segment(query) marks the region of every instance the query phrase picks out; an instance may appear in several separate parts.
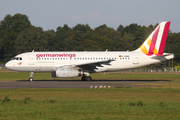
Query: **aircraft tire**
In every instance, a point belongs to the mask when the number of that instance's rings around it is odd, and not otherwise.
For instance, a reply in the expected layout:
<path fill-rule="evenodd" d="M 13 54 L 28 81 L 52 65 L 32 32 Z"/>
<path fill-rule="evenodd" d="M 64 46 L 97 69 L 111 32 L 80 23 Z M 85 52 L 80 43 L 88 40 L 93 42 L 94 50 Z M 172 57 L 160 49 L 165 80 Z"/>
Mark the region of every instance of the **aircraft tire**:
<path fill-rule="evenodd" d="M 84 81 L 86 81 L 86 76 L 82 76 L 81 80 Z"/>
<path fill-rule="evenodd" d="M 31 81 L 32 83 L 33 79 L 32 77 L 28 79 L 30 80 L 28 81 Z"/>
<path fill-rule="evenodd" d="M 86 81 L 91 81 L 93 79 L 89 76 L 86 76 L 85 80 L 86 78 Z"/>

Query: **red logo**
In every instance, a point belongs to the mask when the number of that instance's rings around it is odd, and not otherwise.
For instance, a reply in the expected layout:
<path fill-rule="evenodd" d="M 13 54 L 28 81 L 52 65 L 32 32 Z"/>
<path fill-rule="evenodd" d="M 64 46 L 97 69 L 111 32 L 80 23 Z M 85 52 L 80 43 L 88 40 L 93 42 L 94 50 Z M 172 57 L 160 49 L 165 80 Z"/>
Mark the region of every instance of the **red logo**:
<path fill-rule="evenodd" d="M 23 62 L 20 62 L 16 64 L 20 65 L 23 64 L 21 63 Z"/>

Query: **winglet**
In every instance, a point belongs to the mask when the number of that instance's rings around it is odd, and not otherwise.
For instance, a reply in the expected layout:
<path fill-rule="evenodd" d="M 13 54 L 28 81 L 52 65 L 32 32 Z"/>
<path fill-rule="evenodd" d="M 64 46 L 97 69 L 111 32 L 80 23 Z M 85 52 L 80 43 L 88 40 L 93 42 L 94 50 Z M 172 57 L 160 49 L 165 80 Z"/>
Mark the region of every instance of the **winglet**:
<path fill-rule="evenodd" d="M 157 56 L 163 55 L 165 45 L 167 36 L 168 34 L 169 29 L 170 25 L 170 22 L 161 22 L 156 28 L 149 36 L 145 41 L 140 47 L 141 51 L 145 54 L 149 56 L 153 55 L 154 53 Z"/>

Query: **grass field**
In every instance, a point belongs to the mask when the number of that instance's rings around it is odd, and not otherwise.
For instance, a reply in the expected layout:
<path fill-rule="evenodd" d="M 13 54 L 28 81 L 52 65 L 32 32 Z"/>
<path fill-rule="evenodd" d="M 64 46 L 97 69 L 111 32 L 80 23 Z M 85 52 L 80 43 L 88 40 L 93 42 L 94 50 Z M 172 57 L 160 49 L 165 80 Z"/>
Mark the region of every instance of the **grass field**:
<path fill-rule="evenodd" d="M 58 119 L 67 120 L 92 120 L 90 119 L 99 120 L 114 120 L 125 119 L 135 120 L 139 119 L 150 120 L 167 120 L 171 119 L 175 120 L 180 119 L 180 83 L 167 83 L 169 84 L 160 83 L 154 84 L 159 87 L 153 88 L 121 88 L 99 89 L 64 89 L 60 88 L 56 89 L 45 88 L 37 89 L 0 89 L 0 119 L 41 119 L 60 120 Z M 180 74 L 148 73 L 125 73 L 118 73 L 94 74 L 90 75 L 96 80 L 127 80 L 125 79 L 134 80 L 161 80 L 180 81 Z M 28 73 L 0 73 L 0 81 L 7 81 L 24 80 L 28 79 L 29 75 Z M 51 78 L 49 73 L 36 73 L 33 77 L 37 80 L 52 80 L 55 78 Z M 80 78 L 76 78 L 76 80 L 80 80 Z"/>
<path fill-rule="evenodd" d="M 107 73 L 103 74 L 103 73 L 90 74 L 90 75 L 93 79 L 94 80 L 170 80 L 175 81 L 180 80 L 180 73 L 148 73 L 140 72 L 142 73 L 134 72 L 116 72 L 112 73 Z M 28 80 L 30 75 L 29 73 L 17 72 L 0 72 L 0 81 L 9 81 L 24 80 Z M 73 78 L 52 78 L 50 73 L 35 73 L 34 76 L 34 80 L 81 80 L 81 77 Z"/>

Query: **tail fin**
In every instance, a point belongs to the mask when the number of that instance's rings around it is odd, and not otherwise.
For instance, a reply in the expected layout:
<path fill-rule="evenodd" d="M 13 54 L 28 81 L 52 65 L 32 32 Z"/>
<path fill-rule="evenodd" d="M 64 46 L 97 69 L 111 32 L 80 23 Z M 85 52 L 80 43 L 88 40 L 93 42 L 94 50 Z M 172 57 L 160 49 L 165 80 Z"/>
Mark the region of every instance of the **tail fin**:
<path fill-rule="evenodd" d="M 168 33 L 170 25 L 170 22 L 161 22 L 156 28 L 149 36 L 145 41 L 140 47 L 140 50 L 147 55 L 150 56 L 154 54 L 157 56 L 159 56 L 163 54 L 166 41 L 166 40 Z"/>

